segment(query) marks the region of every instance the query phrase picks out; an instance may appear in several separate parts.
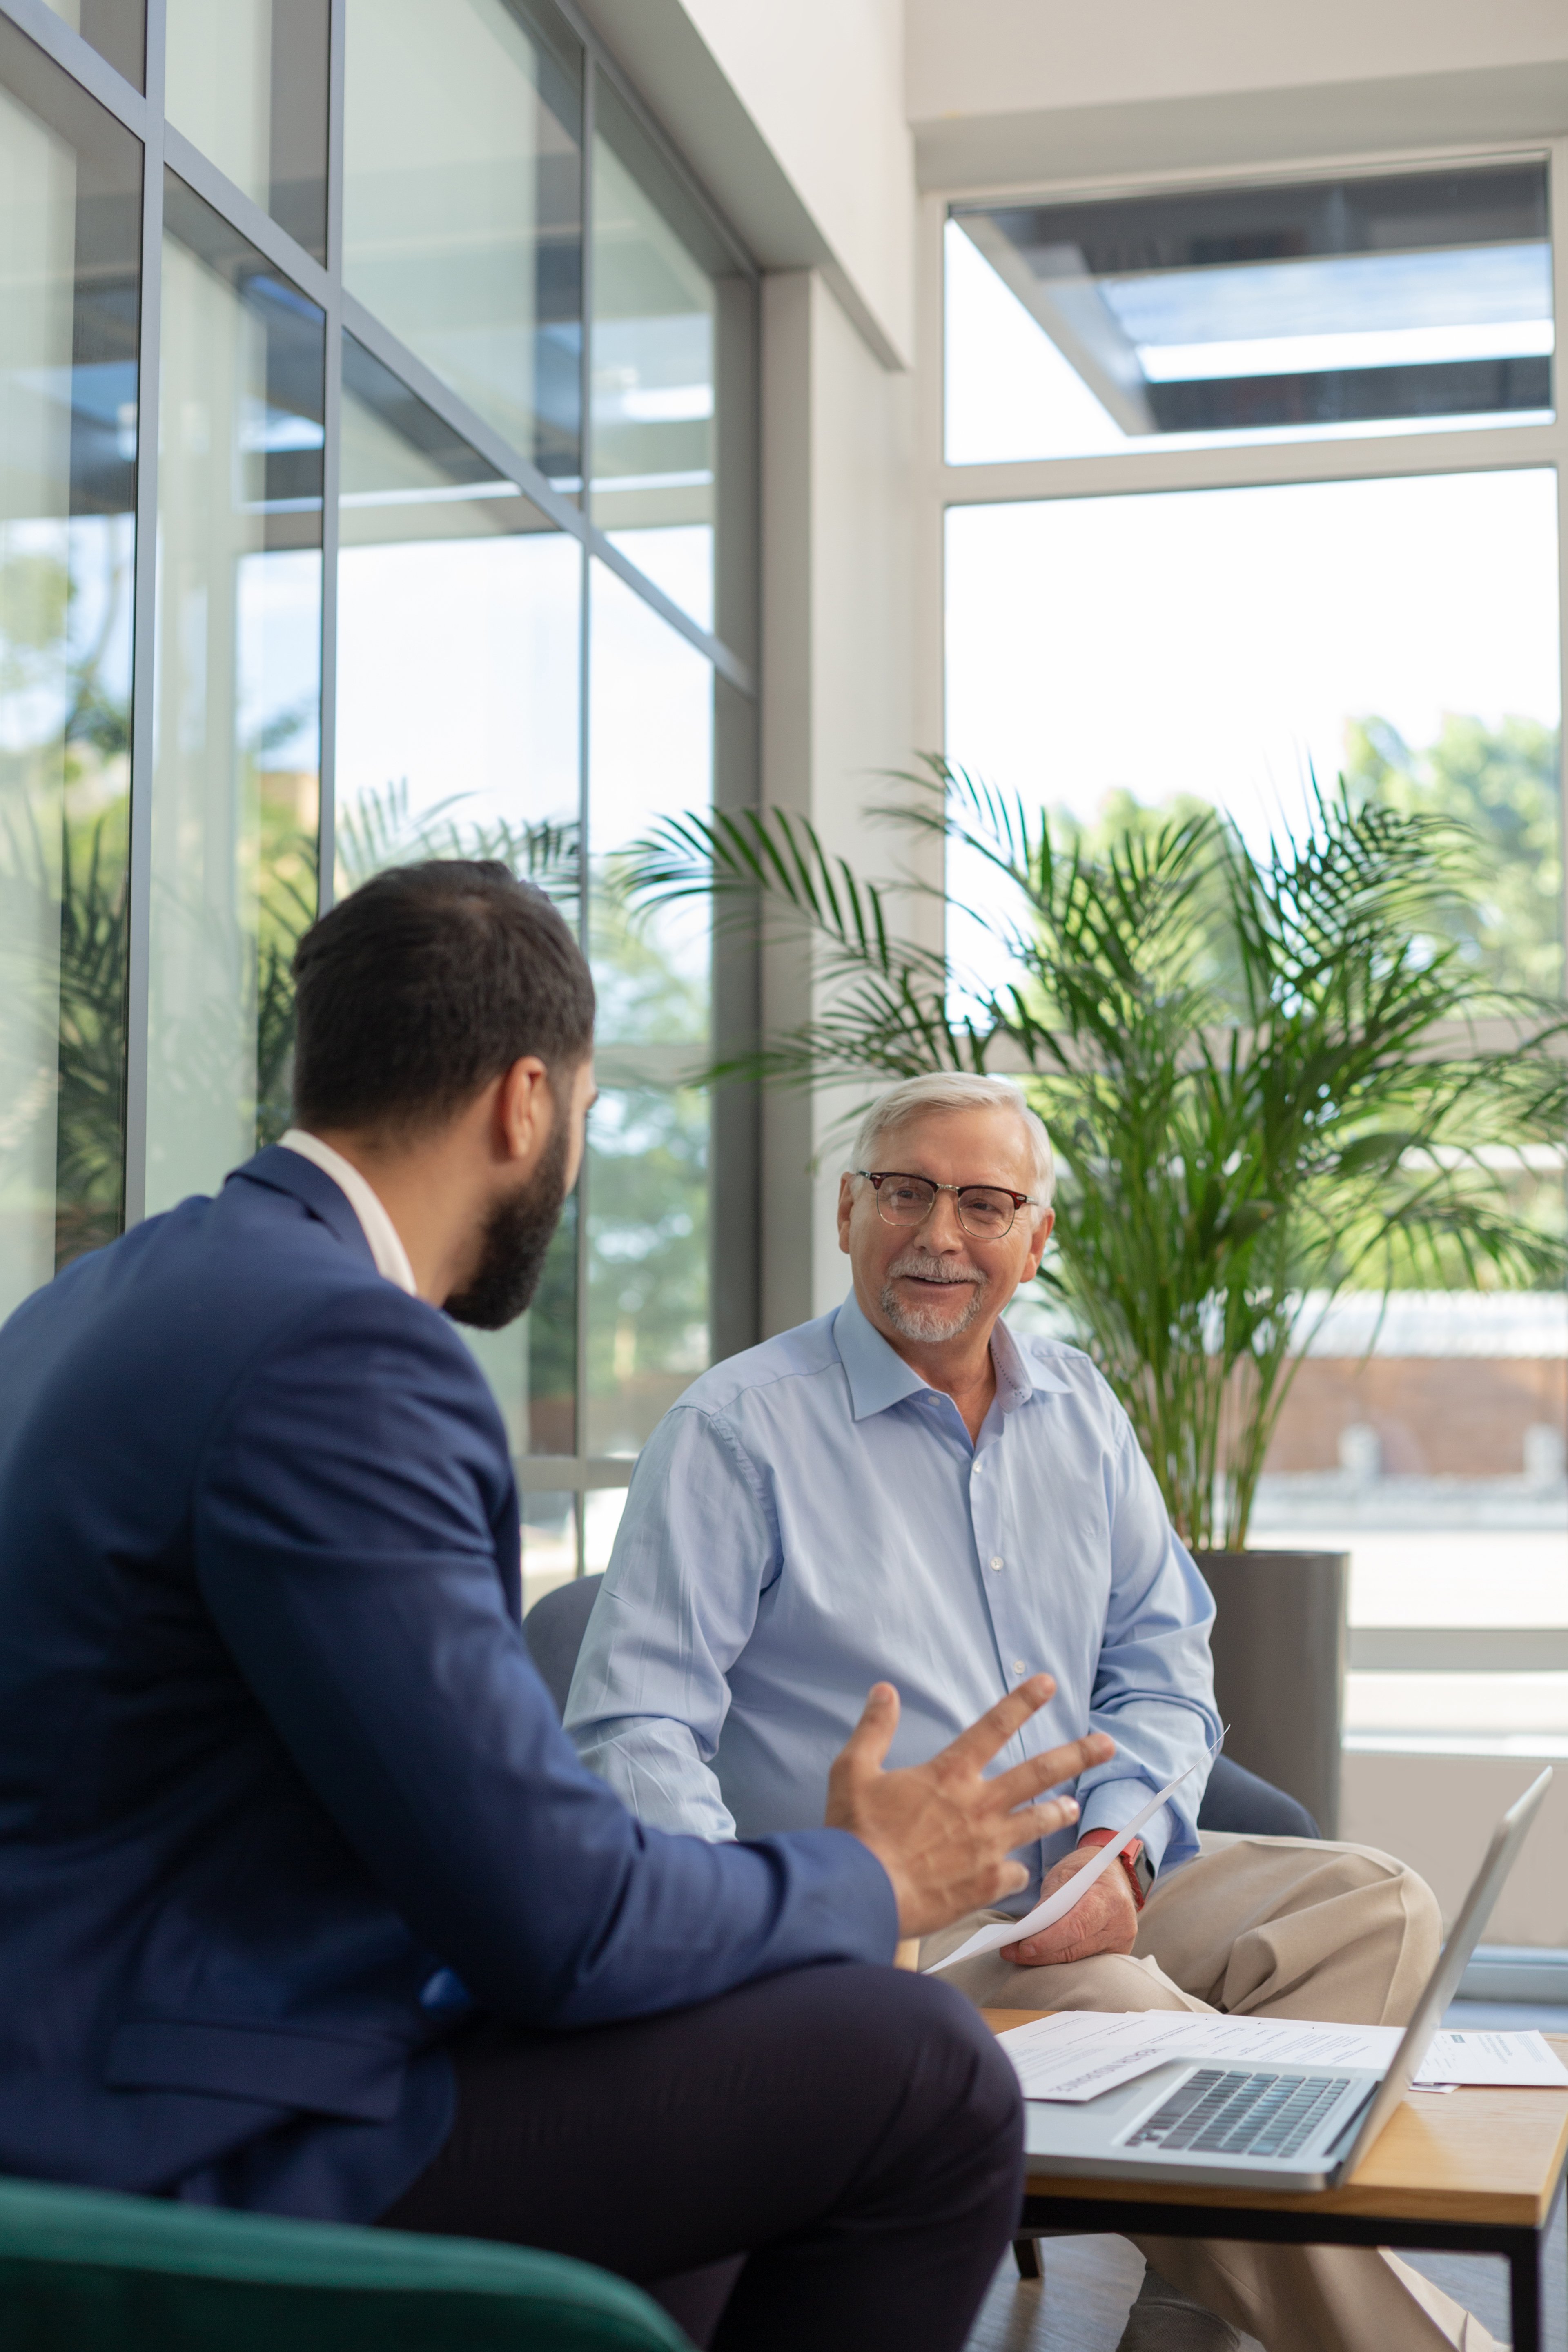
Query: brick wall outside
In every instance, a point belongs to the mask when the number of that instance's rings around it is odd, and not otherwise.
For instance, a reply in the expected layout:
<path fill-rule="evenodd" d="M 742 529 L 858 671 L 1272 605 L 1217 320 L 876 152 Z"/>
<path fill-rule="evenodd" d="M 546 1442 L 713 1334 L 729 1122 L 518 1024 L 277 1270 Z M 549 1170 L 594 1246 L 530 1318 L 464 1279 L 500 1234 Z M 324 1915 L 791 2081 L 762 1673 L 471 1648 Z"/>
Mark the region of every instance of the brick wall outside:
<path fill-rule="evenodd" d="M 1353 1425 L 1372 1426 L 1382 1442 L 1382 1468 L 1387 1475 L 1519 1476 L 1524 1472 L 1523 1433 L 1531 1423 L 1568 1430 L 1568 1360 L 1557 1358 L 1405 1358 L 1374 1356 L 1367 1360 L 1310 1358 L 1299 1368 L 1267 1458 L 1267 1472 L 1293 1473 L 1338 1469 L 1341 1433 Z"/>

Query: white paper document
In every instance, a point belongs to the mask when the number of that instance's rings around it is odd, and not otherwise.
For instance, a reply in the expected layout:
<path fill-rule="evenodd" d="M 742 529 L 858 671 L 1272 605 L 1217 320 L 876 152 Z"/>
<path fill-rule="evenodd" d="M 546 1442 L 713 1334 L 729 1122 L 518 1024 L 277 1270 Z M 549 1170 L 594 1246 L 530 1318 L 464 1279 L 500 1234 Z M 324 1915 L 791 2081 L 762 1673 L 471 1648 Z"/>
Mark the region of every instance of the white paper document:
<path fill-rule="evenodd" d="M 1172 2060 L 1247 2064 L 1331 2066 L 1382 2071 L 1391 2063 L 1402 2035 L 1398 2028 L 1351 2026 L 1326 2022 L 1164 2011 L 1110 2013 L 1071 2011 L 1043 2018 L 1000 2035 L 1027 2098 L 1081 2103 Z M 1538 2032 L 1464 2031 L 1438 2032 L 1415 2083 L 1417 2088 L 1458 2085 L 1568 2088 L 1568 2072 Z"/>
<path fill-rule="evenodd" d="M 1026 1916 L 982 1928 L 953 1951 L 931 1964 L 924 1972 L 937 1972 L 964 1959 L 1020 1941 L 1048 1927 L 1074 1909 L 1100 1876 L 1205 1759 L 1197 1760 L 1154 1795 L 1131 1822 L 1096 1853 L 1095 1858 Z M 1207 1751 L 1207 1760 L 1212 1760 L 1223 1741 L 1223 1732 Z"/>

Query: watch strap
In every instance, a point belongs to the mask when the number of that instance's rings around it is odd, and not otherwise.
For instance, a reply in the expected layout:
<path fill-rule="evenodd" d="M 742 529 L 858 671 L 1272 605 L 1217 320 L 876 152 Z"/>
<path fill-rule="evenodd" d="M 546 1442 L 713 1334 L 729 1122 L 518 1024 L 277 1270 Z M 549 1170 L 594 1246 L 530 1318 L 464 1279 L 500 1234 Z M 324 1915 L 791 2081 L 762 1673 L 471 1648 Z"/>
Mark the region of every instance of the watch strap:
<path fill-rule="evenodd" d="M 1147 1855 L 1142 1839 L 1133 1838 L 1122 1848 L 1117 1858 L 1127 1878 L 1137 1911 L 1142 1911 L 1154 1880 L 1154 1869 Z M 1079 1847 L 1091 1845 L 1101 1847 L 1112 1842 L 1119 1832 L 1108 1828 L 1089 1831 L 1079 1841 Z"/>

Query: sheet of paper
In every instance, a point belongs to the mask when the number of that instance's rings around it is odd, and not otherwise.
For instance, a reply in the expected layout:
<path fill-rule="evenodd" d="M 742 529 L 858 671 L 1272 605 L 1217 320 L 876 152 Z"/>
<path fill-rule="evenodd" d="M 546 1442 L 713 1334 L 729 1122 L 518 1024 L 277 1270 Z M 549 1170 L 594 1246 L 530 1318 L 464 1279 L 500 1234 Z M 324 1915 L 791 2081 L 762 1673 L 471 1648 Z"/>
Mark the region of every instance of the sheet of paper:
<path fill-rule="evenodd" d="M 1098 1853 L 1093 1860 L 1021 1919 L 983 1927 L 953 1951 L 931 1964 L 925 1973 L 937 1972 L 965 1959 L 1015 1943 L 1048 1927 L 1075 1908 L 1100 1875 L 1188 1777 L 1200 1767 L 1195 1761 L 1153 1796 L 1131 1822 Z M 1208 1761 L 1218 1753 L 1224 1732 L 1207 1750 Z"/>
<path fill-rule="evenodd" d="M 1401 2040 L 1400 2029 L 1335 2024 L 1310 2021 L 1186 2013 L 1180 2021 L 1179 2055 L 1235 2064 L 1336 2066 L 1383 2071 L 1390 2064 Z"/>
<path fill-rule="evenodd" d="M 1245 2065 L 1339 2067 L 1383 2071 L 1390 2064 L 1401 2037 L 1398 2028 L 1344 2025 L 1332 2022 L 1163 2011 L 1119 2013 L 1071 2011 L 1032 2021 L 1000 2036 L 1028 2098 L 1080 2103 L 1173 2059 Z M 1465 2030 L 1437 2033 L 1414 2085 L 1420 2089 L 1489 2085 L 1568 2088 L 1568 2072 L 1538 2032 Z"/>
<path fill-rule="evenodd" d="M 1143 2074 L 1178 2053 L 1173 2045 L 1187 2021 L 1181 2013 L 1152 2011 L 1140 2013 L 1061 2012 L 1003 2032 L 998 2038 L 1017 2073 L 1026 2098 L 1081 2104 Z"/>
<path fill-rule="evenodd" d="M 1440 2031 L 1416 2078 L 1417 2088 L 1429 2084 L 1568 2088 L 1568 2070 L 1538 2031 L 1466 2030 Z"/>

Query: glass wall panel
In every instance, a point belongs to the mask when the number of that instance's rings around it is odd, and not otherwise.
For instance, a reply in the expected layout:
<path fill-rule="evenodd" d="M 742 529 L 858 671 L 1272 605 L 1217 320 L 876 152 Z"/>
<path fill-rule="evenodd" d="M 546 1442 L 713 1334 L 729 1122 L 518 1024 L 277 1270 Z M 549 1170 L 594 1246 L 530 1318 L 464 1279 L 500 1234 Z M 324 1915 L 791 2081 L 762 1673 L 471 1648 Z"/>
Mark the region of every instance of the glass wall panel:
<path fill-rule="evenodd" d="M 225 1172 L 286 1126 L 293 1018 L 289 961 L 298 935 L 317 911 L 324 317 L 172 173 L 165 194 L 158 541 L 157 676 L 153 777 L 147 1194 L 149 1210 L 220 1183 Z"/>
<path fill-rule="evenodd" d="M 336 866 L 340 895 L 385 865 L 427 856 L 496 856 L 550 890 L 574 921 L 578 911 L 581 551 L 353 338 L 343 339 L 339 585 Z M 575 1230 L 571 1210 L 551 1250 L 536 1307 L 520 1327 L 469 1336 L 492 1381 L 519 1454 L 573 1452 L 575 1442 Z"/>
<path fill-rule="evenodd" d="M 967 463 L 1427 429 L 1436 425 L 1545 421 L 1552 412 L 1553 316 L 1546 164 L 1530 161 L 1459 169 L 1075 201 L 955 206 L 947 232 L 948 461 Z"/>
<path fill-rule="evenodd" d="M 139 90 L 144 87 L 145 0 L 46 0 L 51 9 L 102 55 L 109 63 Z"/>
<path fill-rule="evenodd" d="M 581 52 L 553 12 L 530 10 L 523 0 L 458 0 L 436 9 L 426 0 L 353 0 L 347 30 L 344 215 L 344 283 L 491 425 L 565 489 L 580 486 L 582 66 Z"/>
<path fill-rule="evenodd" d="M 738 640 L 744 629 L 716 610 L 716 528 L 721 493 L 721 423 L 739 434 L 749 400 L 750 335 L 730 332 L 731 311 L 750 311 L 751 289 L 665 160 L 614 89 L 602 77 L 596 86 L 593 240 L 592 486 L 594 520 L 700 625 Z"/>
<path fill-rule="evenodd" d="M 1058 807 L 1089 844 L 1144 809 L 1220 803 L 1253 840 L 1303 813 L 1311 778 L 1344 774 L 1355 793 L 1463 823 L 1477 838 L 1485 886 L 1450 919 L 1483 983 L 1557 995 L 1563 971 L 1556 478 L 1526 470 L 955 509 L 948 516 L 948 742 L 952 757 L 994 782 Z M 1398 1286 L 1384 1315 L 1378 1296 L 1344 1293 L 1318 1332 L 1280 1416 L 1260 1485 L 1250 1539 L 1265 1547 L 1351 1550 L 1352 1627 L 1468 1626 L 1483 1643 L 1509 1627 L 1568 1624 L 1564 1361 L 1568 1339 L 1562 1293 L 1471 1289 L 1456 1260 L 1453 1293 Z M 1352 1673 L 1349 1732 L 1363 1746 L 1559 1736 L 1568 1717 L 1568 1675 Z M 1515 1206 L 1561 1230 L 1563 1156 L 1535 1145 L 1509 1162 Z M 950 918 L 954 959 L 985 967 L 975 929 Z M 949 877 L 960 904 L 981 904 L 984 877 L 967 869 Z"/>
<path fill-rule="evenodd" d="M 630 913 L 622 896 L 620 852 L 644 835 L 657 815 L 704 804 L 712 793 L 713 677 L 708 663 L 602 564 L 593 566 L 590 715 L 590 947 L 600 999 L 598 1069 L 602 1097 L 593 1115 L 588 1177 L 588 1453 L 635 1454 L 665 1409 L 709 1360 L 707 1189 L 709 1117 L 706 1095 L 679 1081 L 702 1067 L 710 1033 L 711 927 L 700 905 L 648 916 Z"/>
<path fill-rule="evenodd" d="M 0 21 L 0 1317 L 74 1255 L 112 1238 L 121 1226 L 123 1182 L 130 729 L 142 157 L 138 143 L 10 26 Z"/>
<path fill-rule="evenodd" d="M 571 1490 L 526 1492 L 521 1496 L 522 1603 L 525 1613 L 542 1595 L 578 1574 L 578 1541 L 579 1496 Z"/>
<path fill-rule="evenodd" d="M 328 0 L 167 0 L 165 108 L 169 121 L 318 260 L 325 263 L 328 94 Z"/>
<path fill-rule="evenodd" d="M 745 664 L 756 652 L 756 279 L 569 10 L 545 0 L 342 0 L 342 141 L 329 142 L 332 0 L 163 0 L 154 18 L 164 61 L 144 134 L 165 160 L 155 371 L 138 367 L 142 147 L 13 25 L 0 2 L 0 1316 L 68 1257 L 119 1231 L 127 1200 L 153 1213 L 223 1177 L 289 1123 L 293 1055 L 292 951 L 325 894 L 348 892 L 390 864 L 431 856 L 499 857 L 550 892 L 585 941 L 601 992 L 601 1085 L 584 1188 L 566 1206 L 531 1311 L 510 1332 L 470 1335 L 528 1475 L 522 1559 L 529 1595 L 606 1554 L 625 1496 L 586 1456 L 629 1457 L 712 1349 L 755 1337 L 757 1142 L 750 1093 L 695 1084 L 715 1052 L 749 1044 L 758 1027 L 755 958 L 738 939 L 719 961 L 700 908 L 643 919 L 626 902 L 626 852 L 661 814 L 754 796 L 755 702 L 691 641 L 708 629 Z M 59 18 L 141 88 L 146 0 L 50 0 Z M 258 206 L 327 277 L 266 259 Z M 136 561 L 137 484 L 155 540 Z M 602 530 L 628 576 L 590 561 Z M 330 781 L 319 736 L 331 710 Z"/>

